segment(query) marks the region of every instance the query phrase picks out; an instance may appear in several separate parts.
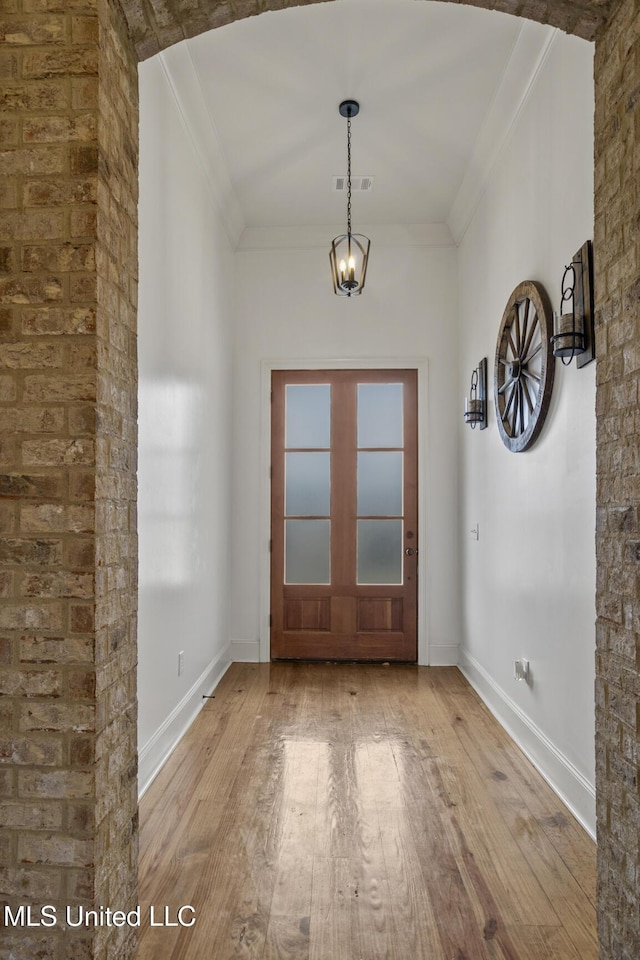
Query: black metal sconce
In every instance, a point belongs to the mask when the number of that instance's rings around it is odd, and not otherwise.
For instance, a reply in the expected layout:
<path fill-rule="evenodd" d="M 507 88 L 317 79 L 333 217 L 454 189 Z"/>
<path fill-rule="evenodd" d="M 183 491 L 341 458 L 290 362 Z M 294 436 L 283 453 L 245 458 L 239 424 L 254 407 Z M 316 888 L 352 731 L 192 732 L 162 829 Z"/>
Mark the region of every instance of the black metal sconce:
<path fill-rule="evenodd" d="M 487 358 L 485 357 L 480 362 L 477 368 L 472 372 L 469 396 L 465 400 L 464 421 L 474 429 L 478 424 L 481 430 L 487 428 L 487 404 L 486 400 L 487 388 Z"/>
<path fill-rule="evenodd" d="M 564 365 L 569 365 L 575 356 L 579 369 L 595 359 L 594 313 L 593 294 L 593 258 L 591 241 L 587 241 L 574 256 L 571 263 L 565 268 L 561 286 L 561 297 L 559 313 L 554 316 L 554 335 L 550 338 L 554 357 L 560 357 Z M 570 310 L 565 310 L 565 305 L 570 303 Z"/>

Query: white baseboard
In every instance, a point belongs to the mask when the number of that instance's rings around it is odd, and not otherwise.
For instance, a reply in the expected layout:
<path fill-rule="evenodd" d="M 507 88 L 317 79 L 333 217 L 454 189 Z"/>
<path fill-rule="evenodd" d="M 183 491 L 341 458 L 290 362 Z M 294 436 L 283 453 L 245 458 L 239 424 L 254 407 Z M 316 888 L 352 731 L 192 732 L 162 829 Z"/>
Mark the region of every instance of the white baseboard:
<path fill-rule="evenodd" d="M 459 668 L 479 695 L 488 708 L 589 834 L 595 840 L 596 835 L 595 788 L 545 734 L 495 682 L 487 672 L 468 652 L 460 650 Z"/>
<path fill-rule="evenodd" d="M 230 657 L 232 662 L 260 662 L 260 644 L 258 640 L 232 640 L 230 648 Z"/>
<path fill-rule="evenodd" d="M 443 645 L 429 644 L 428 657 L 429 666 L 454 666 L 458 664 L 459 652 L 459 646 L 456 644 Z"/>
<path fill-rule="evenodd" d="M 138 751 L 138 772 L 139 798 L 141 798 L 162 768 L 177 745 L 189 728 L 204 705 L 203 696 L 212 693 L 231 664 L 228 646 L 209 664 L 187 693 L 171 712 L 151 738 Z"/>

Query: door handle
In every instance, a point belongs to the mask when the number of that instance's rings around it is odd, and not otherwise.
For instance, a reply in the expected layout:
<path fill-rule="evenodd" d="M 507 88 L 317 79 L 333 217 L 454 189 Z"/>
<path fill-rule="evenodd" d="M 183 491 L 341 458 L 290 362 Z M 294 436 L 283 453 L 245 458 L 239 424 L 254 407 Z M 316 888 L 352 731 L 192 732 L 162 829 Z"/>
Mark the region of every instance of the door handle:
<path fill-rule="evenodd" d="M 404 552 L 406 557 L 410 557 L 414 555 L 414 549 L 410 547 L 407 547 Z"/>

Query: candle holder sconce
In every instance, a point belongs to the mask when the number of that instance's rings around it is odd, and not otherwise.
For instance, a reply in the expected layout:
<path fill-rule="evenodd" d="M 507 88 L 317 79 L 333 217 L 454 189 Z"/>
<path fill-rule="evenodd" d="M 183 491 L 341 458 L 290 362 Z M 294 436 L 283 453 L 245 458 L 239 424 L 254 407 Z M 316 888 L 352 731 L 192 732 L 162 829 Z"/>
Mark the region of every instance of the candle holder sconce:
<path fill-rule="evenodd" d="M 481 431 L 487 427 L 487 403 L 486 399 L 487 389 L 487 358 L 485 357 L 480 362 L 477 368 L 472 372 L 469 396 L 465 398 L 464 421 L 474 429 L 478 424 Z"/>
<path fill-rule="evenodd" d="M 561 297 L 559 313 L 554 316 L 554 334 L 551 338 L 552 347 L 554 356 L 559 357 L 564 365 L 569 365 L 575 356 L 578 369 L 595 359 L 594 309 L 593 290 L 593 258 L 591 241 L 587 241 L 574 256 L 571 263 L 565 268 L 561 286 Z"/>

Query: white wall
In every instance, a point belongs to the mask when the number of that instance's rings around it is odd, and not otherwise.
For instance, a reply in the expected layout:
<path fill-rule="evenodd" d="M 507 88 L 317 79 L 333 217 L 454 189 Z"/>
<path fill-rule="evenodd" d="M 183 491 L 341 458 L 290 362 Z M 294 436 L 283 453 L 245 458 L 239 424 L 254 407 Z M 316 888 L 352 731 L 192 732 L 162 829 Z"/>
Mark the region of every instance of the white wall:
<path fill-rule="evenodd" d="M 431 663 L 455 662 L 459 641 L 461 666 L 492 708 L 589 828 L 593 828 L 595 513 L 595 368 L 557 367 L 553 399 L 543 434 L 530 452 L 514 455 L 501 444 L 491 403 L 489 430 L 472 432 L 462 424 L 462 404 L 472 369 L 487 355 L 491 377 L 496 338 L 504 306 L 515 284 L 526 278 L 542 281 L 556 304 L 564 264 L 592 233 L 592 47 L 558 33 L 482 191 L 465 187 L 465 199 L 480 197 L 468 218 L 459 204 L 451 223 L 468 223 L 456 251 L 443 227 L 384 229 L 357 225 L 373 238 L 370 272 L 363 298 L 335 298 L 329 281 L 328 242 L 336 231 L 247 230 L 235 254 L 234 211 L 220 166 L 211 174 L 190 135 L 184 116 L 198 98 L 171 89 L 158 57 L 141 65 L 140 338 L 140 589 L 139 670 L 141 780 L 143 785 L 229 662 L 229 638 L 236 658 L 255 657 L 267 638 L 264 596 L 268 533 L 264 365 L 427 359 L 426 414 L 420 422 L 425 496 L 419 505 L 428 533 L 420 552 L 427 575 L 422 601 Z M 524 656 L 531 661 L 532 684 L 514 682 L 512 660 Z M 187 68 L 175 61 L 171 74 L 180 91 L 193 90 Z M 178 650 L 185 650 L 185 674 L 177 676 Z M 467 532 L 479 521 L 480 541 L 472 541 Z"/>
<path fill-rule="evenodd" d="M 468 388 L 471 372 L 483 355 L 489 357 L 490 427 L 482 432 L 461 425 L 461 539 L 463 631 L 461 664 L 488 702 L 590 829 L 594 829 L 595 475 L 595 363 L 581 370 L 557 363 L 551 408 L 540 438 L 528 452 L 513 455 L 502 443 L 496 426 L 493 402 L 493 367 L 497 335 L 504 307 L 516 283 L 529 278 L 543 282 L 557 310 L 563 268 L 586 239 L 593 238 L 593 45 L 557 33 L 511 136 L 492 170 L 485 191 L 459 247 L 460 397 Z M 529 685 L 513 680 L 513 659 L 528 657 L 533 680 Z M 468 533 L 479 521 L 480 539 L 474 542 Z"/>
<path fill-rule="evenodd" d="M 234 448 L 232 516 L 232 650 L 234 657 L 257 655 L 259 639 L 266 640 L 268 607 L 260 613 L 268 535 L 267 502 L 268 477 L 261 451 L 266 396 L 261 394 L 261 361 L 282 363 L 345 360 L 391 361 L 396 358 L 426 358 L 428 362 L 427 419 L 418 426 L 425 457 L 425 500 L 419 506 L 429 532 L 420 554 L 426 569 L 426 594 L 421 597 L 432 662 L 456 663 L 459 634 L 457 512 L 456 277 L 456 252 L 446 229 L 434 227 L 421 238 L 409 229 L 394 231 L 371 227 L 366 230 L 372 241 L 367 287 L 360 298 L 336 298 L 331 287 L 328 251 L 333 234 L 329 228 L 320 232 L 247 231 L 237 258 L 238 303 L 234 345 Z"/>
<path fill-rule="evenodd" d="M 229 662 L 229 530 L 231 407 L 231 325 L 233 309 L 233 252 L 219 212 L 219 200 L 197 154 L 159 57 L 140 65 L 141 125 L 140 175 L 139 402 L 139 520 L 140 556 L 139 631 L 139 716 L 140 782 L 143 789 Z M 184 651 L 184 670 L 178 677 L 178 651 Z"/>

